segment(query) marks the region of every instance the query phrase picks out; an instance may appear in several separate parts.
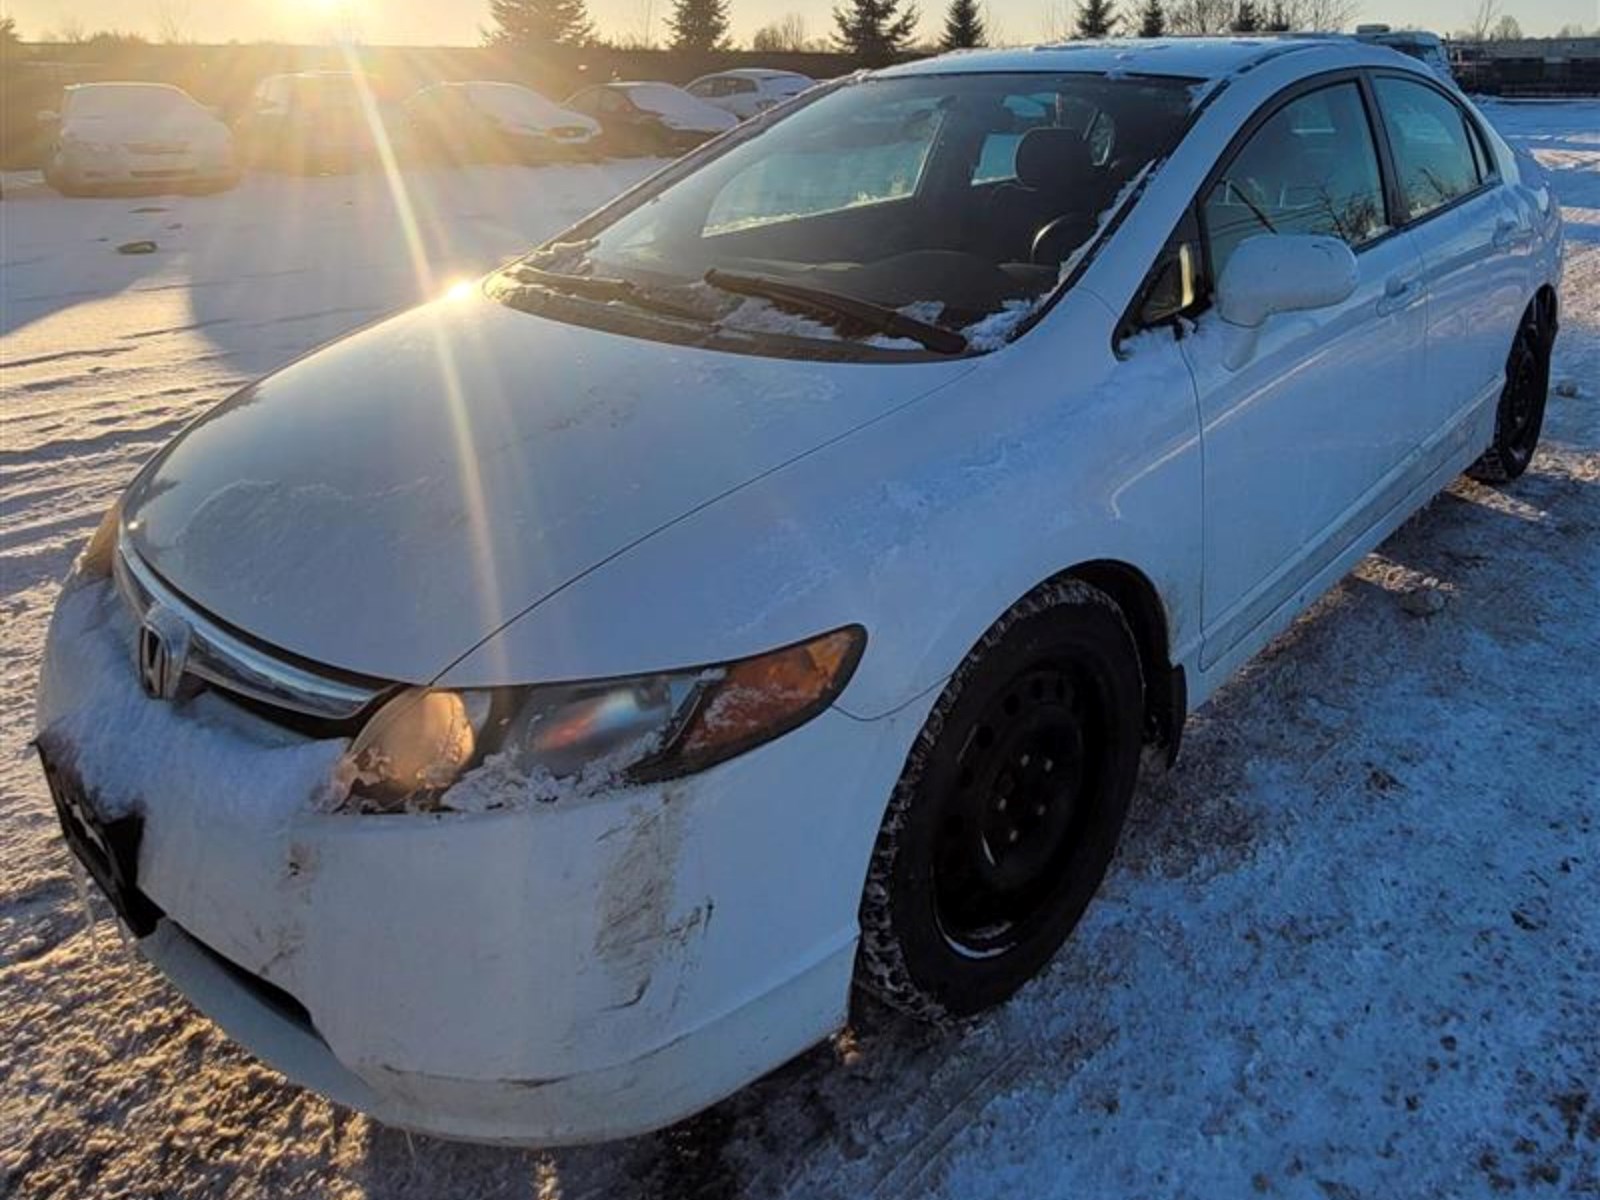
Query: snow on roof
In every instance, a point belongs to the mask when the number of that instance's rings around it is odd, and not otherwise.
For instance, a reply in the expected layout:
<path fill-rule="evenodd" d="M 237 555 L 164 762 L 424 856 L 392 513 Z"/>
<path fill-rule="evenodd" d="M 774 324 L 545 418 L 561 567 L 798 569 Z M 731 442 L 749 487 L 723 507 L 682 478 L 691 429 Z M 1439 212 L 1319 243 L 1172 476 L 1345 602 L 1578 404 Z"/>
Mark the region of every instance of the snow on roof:
<path fill-rule="evenodd" d="M 735 68 L 707 75 L 701 78 L 731 77 L 761 80 L 786 79 L 792 78 L 809 80 L 810 77 L 794 71 L 768 68 Z"/>
<path fill-rule="evenodd" d="M 1269 35 L 1258 37 L 1131 39 L 1080 41 L 1018 49 L 965 51 L 893 67 L 880 73 L 887 76 L 981 72 L 1054 73 L 1072 72 L 1159 75 L 1211 80 L 1220 79 L 1279 55 L 1308 51 L 1342 52 L 1353 61 L 1365 46 L 1347 37 Z"/>

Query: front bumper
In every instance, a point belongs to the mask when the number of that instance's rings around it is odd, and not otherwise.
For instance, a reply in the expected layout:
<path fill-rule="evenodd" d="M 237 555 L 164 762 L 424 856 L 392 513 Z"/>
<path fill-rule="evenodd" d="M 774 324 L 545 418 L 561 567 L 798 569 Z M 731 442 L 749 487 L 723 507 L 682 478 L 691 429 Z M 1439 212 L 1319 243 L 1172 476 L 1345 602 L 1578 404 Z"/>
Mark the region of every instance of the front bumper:
<path fill-rule="evenodd" d="M 881 813 L 919 717 L 860 722 L 832 710 L 784 738 L 691 779 L 485 814 L 365 816 L 317 812 L 310 780 L 338 755 L 332 743 L 268 746 L 194 703 L 178 708 L 142 697 L 128 665 L 121 607 L 97 584 L 65 596 L 50 639 L 40 717 L 52 740 L 75 748 L 75 764 L 91 789 L 144 816 L 136 884 L 166 915 L 140 949 L 226 1031 L 295 1080 L 398 1126 L 463 1139 L 545 1145 L 609 1139 L 659 1127 L 697 1111 L 802 1051 L 843 1023 L 849 996 L 860 890 Z M 172 746 L 175 754 L 115 755 L 118 731 Z"/>
<path fill-rule="evenodd" d="M 231 153 L 188 150 L 178 153 L 141 153 L 124 146 L 115 145 L 91 149 L 67 147 L 59 152 L 52 167 L 52 176 L 75 186 L 134 187 L 168 185 L 218 185 L 236 182 L 239 173 Z"/>

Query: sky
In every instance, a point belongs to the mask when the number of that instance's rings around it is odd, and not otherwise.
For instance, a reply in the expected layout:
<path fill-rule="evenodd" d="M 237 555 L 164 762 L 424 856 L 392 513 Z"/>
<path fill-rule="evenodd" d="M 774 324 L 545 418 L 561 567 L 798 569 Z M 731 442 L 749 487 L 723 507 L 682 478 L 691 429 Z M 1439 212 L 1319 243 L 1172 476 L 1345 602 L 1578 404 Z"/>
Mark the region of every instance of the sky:
<path fill-rule="evenodd" d="M 177 27 L 187 39 L 204 42 L 276 40 L 304 43 L 324 42 L 348 29 L 364 42 L 379 44 L 474 44 L 487 18 L 488 0 L 0 0 L 0 12 L 14 17 L 24 39 L 39 39 L 74 26 L 88 32 L 111 27 L 157 39 L 167 27 Z M 1359 19 L 1448 31 L 1468 25 L 1478 0 L 1364 0 Z M 986 0 L 991 25 L 1005 42 L 1035 40 L 1061 24 L 1061 15 L 1072 7 L 1072 0 Z M 757 27 L 794 12 L 801 15 L 811 38 L 830 34 L 832 0 L 731 0 L 735 37 L 743 43 Z M 1551 34 L 1565 24 L 1600 26 L 1600 0 L 1503 0 L 1502 10 L 1516 17 L 1527 35 Z M 603 35 L 641 39 L 648 27 L 659 42 L 664 36 L 662 19 L 672 0 L 588 0 L 589 9 Z M 922 0 L 923 34 L 934 36 L 945 6 L 944 0 Z M 1132 7 L 1135 0 L 1123 0 L 1122 7 Z"/>

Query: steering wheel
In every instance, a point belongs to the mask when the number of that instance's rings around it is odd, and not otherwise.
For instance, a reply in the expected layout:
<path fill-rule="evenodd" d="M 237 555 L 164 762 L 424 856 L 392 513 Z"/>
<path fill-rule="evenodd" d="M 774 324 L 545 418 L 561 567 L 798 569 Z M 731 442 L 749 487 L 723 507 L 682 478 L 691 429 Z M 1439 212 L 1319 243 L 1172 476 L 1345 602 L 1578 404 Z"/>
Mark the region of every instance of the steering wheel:
<path fill-rule="evenodd" d="M 1081 214 L 1067 213 L 1052 219 L 1035 234 L 1030 253 L 1030 262 L 1036 265 L 1059 265 L 1070 251 L 1085 242 L 1093 232 L 1093 222 Z M 1053 240 L 1062 236 L 1069 231 L 1079 232 L 1080 236 L 1066 245 L 1061 253 L 1049 258 L 1043 253 Z"/>

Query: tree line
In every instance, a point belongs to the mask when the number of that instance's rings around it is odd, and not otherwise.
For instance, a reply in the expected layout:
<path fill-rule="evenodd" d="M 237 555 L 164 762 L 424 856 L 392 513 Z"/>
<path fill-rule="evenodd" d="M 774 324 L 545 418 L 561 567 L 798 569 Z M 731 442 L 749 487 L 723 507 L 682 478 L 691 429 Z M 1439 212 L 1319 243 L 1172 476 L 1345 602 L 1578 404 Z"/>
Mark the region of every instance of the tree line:
<path fill-rule="evenodd" d="M 1334 30 L 1346 25 L 1360 8 L 1357 0 L 1137 0 L 1082 0 L 1066 32 L 1072 37 L 1089 38 L 1129 35 L 1148 37 L 1300 30 Z M 833 9 L 833 38 L 820 44 L 807 39 L 803 20 L 794 13 L 755 32 L 753 49 L 770 53 L 837 48 L 870 65 L 888 62 L 912 50 L 921 14 L 913 0 L 843 0 Z M 484 32 L 488 41 L 531 46 L 583 46 L 597 40 L 583 0 L 490 0 L 491 27 Z M 669 47 L 680 50 L 713 51 L 732 49 L 730 0 L 671 0 L 666 17 Z M 975 49 L 989 44 L 990 33 L 982 0 L 948 0 L 938 43 L 939 50 Z"/>

